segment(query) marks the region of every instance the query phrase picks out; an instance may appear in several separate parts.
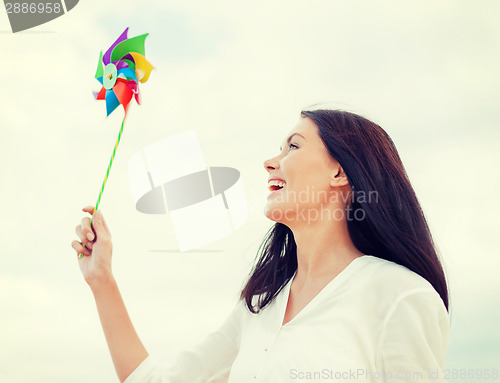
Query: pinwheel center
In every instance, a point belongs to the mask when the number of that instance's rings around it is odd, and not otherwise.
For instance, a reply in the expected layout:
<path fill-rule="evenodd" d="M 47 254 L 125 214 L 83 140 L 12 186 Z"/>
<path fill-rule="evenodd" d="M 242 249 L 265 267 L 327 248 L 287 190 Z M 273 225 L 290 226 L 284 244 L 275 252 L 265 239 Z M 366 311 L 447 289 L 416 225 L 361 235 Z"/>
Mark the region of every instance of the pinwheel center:
<path fill-rule="evenodd" d="M 108 63 L 110 64 L 107 64 L 104 70 L 103 83 L 104 88 L 106 89 L 110 89 L 115 85 L 117 77 L 117 70 L 116 66 L 112 63 Z"/>

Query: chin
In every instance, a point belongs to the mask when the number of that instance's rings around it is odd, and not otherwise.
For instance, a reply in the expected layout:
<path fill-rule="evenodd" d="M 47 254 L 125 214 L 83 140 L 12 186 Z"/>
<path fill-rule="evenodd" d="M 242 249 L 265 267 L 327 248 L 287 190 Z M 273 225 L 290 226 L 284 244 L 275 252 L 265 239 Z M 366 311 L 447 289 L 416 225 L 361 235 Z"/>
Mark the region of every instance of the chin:
<path fill-rule="evenodd" d="M 290 211 L 283 207 L 276 206 L 272 206 L 272 204 L 270 204 L 265 206 L 264 211 L 264 215 L 270 220 L 278 223 L 287 224 L 288 220 L 286 216 L 290 215 Z"/>
<path fill-rule="evenodd" d="M 266 217 L 272 221 L 278 222 L 282 222 L 283 214 L 283 210 L 277 207 L 270 206 L 266 205 L 264 208 L 263 212 Z"/>

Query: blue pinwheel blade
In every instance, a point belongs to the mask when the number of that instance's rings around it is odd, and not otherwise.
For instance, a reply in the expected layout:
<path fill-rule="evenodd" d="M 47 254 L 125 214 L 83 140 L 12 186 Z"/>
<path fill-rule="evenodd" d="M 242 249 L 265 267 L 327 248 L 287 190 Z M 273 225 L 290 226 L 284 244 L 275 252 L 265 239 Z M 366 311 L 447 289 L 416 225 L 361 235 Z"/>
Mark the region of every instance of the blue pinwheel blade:
<path fill-rule="evenodd" d="M 107 116 L 109 116 L 120 104 L 119 100 L 118 99 L 112 89 L 108 89 L 106 92 L 105 100 L 106 102 Z"/>
<path fill-rule="evenodd" d="M 117 71 L 118 77 L 121 73 L 122 74 L 128 78 L 132 79 L 137 82 L 138 81 L 137 78 L 135 71 L 129 68 L 124 68 Z"/>

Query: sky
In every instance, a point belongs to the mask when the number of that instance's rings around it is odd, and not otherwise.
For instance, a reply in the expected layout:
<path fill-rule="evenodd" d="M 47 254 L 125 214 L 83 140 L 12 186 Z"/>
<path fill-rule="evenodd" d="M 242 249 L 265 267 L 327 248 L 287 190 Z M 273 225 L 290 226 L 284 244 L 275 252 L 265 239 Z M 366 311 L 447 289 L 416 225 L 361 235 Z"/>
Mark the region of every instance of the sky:
<path fill-rule="evenodd" d="M 500 368 L 499 247 L 500 130 L 498 113 L 500 80 L 500 5 L 495 1 L 281 1 L 103 1 L 84 0 L 64 16 L 24 32 L 12 34 L 5 11 L 0 11 L 0 40 L 2 56 L 0 76 L 0 194 L 3 202 L 0 226 L 0 380 L 16 383 L 108 382 L 117 380 L 101 328 L 91 292 L 82 278 L 71 242 L 76 239 L 75 228 L 83 217 L 82 207 L 95 204 L 123 115 L 118 111 L 106 118 L 104 103 L 93 100 L 92 92 L 100 89 L 94 75 L 100 51 L 108 48 L 127 26 L 131 37 L 146 33 L 146 57 L 155 67 L 148 82 L 141 85 L 142 105 L 132 105 L 100 207 L 113 234 L 113 270 L 133 322 L 149 353 L 167 362 L 214 330 L 229 314 L 262 240 L 272 223 L 263 214 L 268 175 L 262 162 L 278 153 L 281 142 L 299 119 L 301 109 L 319 103 L 361 114 L 381 125 L 393 139 L 426 216 L 448 279 L 451 304 L 451 337 L 446 367 L 450 369 Z M 248 222 L 228 236 L 190 252 L 178 252 L 173 226 L 167 215 L 145 215 L 135 210 L 129 183 L 127 160 L 144 147 L 165 137 L 195 128 L 207 165 L 239 169 L 247 200 Z"/>

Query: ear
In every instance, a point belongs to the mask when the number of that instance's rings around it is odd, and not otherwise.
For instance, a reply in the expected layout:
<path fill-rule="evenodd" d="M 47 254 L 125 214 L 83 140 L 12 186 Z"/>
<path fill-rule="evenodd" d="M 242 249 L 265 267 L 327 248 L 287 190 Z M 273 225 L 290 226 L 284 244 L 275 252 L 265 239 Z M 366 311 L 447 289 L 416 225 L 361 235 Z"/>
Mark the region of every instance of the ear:
<path fill-rule="evenodd" d="M 349 184 L 347 177 L 344 172 L 342 167 L 340 165 L 336 165 L 338 166 L 332 171 L 330 182 L 331 187 L 337 187 L 348 186 Z"/>

